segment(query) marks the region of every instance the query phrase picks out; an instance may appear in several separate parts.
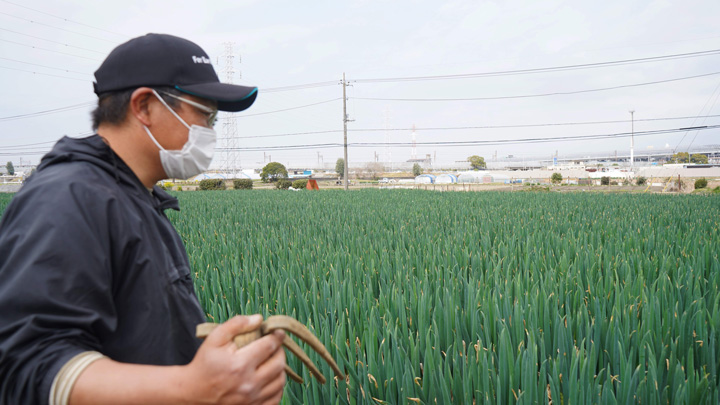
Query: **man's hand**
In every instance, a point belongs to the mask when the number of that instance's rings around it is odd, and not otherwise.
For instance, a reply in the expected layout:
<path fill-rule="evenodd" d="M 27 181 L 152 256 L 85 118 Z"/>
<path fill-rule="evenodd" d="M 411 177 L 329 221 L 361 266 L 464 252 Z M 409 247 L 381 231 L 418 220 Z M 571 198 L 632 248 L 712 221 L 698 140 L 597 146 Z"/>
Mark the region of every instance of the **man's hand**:
<path fill-rule="evenodd" d="M 276 331 L 255 341 L 240 349 L 236 348 L 233 338 L 237 335 L 253 331 L 259 327 L 263 317 L 259 315 L 252 316 L 236 316 L 218 327 L 209 335 L 196 354 L 192 362 L 185 367 L 184 373 L 187 378 L 188 400 L 200 403 L 225 404 L 277 404 L 281 399 L 286 378 L 284 370 L 285 364 L 285 353 L 282 347 L 284 331 Z"/>
<path fill-rule="evenodd" d="M 190 364 L 183 366 L 157 366 L 121 363 L 105 358 L 93 362 L 80 374 L 70 394 L 69 405 L 93 404 L 219 404 L 277 404 L 281 399 L 285 382 L 285 355 L 282 344 L 284 332 L 276 331 L 238 350 L 233 341 L 234 336 L 255 330 L 262 323 L 262 316 L 236 316 L 214 330 L 201 346 Z"/>

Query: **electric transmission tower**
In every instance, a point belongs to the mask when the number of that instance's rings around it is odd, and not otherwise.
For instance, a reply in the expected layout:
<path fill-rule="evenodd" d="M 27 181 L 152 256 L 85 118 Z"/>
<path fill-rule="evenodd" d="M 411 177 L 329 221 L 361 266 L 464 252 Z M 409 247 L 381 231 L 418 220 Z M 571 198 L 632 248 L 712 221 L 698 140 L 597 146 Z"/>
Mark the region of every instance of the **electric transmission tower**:
<path fill-rule="evenodd" d="M 417 160 L 416 140 L 416 129 L 415 124 L 413 124 L 412 129 L 412 138 L 411 159 L 415 160 L 416 158 Z"/>
<path fill-rule="evenodd" d="M 225 119 L 223 119 L 222 137 L 220 139 L 220 147 L 223 151 L 221 165 L 221 170 L 234 178 L 241 168 L 241 163 L 238 149 L 239 143 L 237 125 L 230 113 L 223 113 Z M 237 70 L 235 65 L 241 63 L 241 57 L 235 53 L 235 42 L 225 42 L 223 55 L 219 59 L 220 71 L 224 78 L 224 82 L 229 83 L 234 83 L 241 78 L 241 74 L 238 68 Z"/>
<path fill-rule="evenodd" d="M 392 158 L 390 146 L 390 130 L 389 132 L 391 115 L 390 112 L 390 108 L 386 105 L 384 113 L 385 135 L 385 156 L 386 170 L 392 171 Z"/>

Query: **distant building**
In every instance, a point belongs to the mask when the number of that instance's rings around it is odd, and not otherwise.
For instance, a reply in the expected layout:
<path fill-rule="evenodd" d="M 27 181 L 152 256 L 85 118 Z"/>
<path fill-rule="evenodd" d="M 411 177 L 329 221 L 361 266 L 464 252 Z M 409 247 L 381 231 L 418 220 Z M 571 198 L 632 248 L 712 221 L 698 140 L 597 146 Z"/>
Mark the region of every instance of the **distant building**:
<path fill-rule="evenodd" d="M 421 166 L 425 165 L 426 167 L 431 165 L 432 163 L 431 155 L 427 153 L 425 158 L 421 158 L 411 159 L 407 160 L 406 163 L 413 163 L 411 164 L 417 163 L 421 165 Z"/>

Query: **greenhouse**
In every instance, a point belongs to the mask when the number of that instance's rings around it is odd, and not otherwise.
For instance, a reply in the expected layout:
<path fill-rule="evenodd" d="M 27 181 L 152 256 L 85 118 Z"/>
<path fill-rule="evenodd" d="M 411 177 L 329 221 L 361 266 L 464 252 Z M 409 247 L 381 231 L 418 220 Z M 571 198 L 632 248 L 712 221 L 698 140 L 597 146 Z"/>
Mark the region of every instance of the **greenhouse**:
<path fill-rule="evenodd" d="M 460 173 L 457 178 L 457 183 L 488 183 L 492 182 L 492 176 L 484 172 L 478 171 L 472 171 L 468 172 Z"/>
<path fill-rule="evenodd" d="M 450 174 L 442 174 L 437 176 L 435 180 L 435 184 L 453 184 L 458 182 L 458 180 L 457 176 Z"/>
<path fill-rule="evenodd" d="M 190 179 L 190 181 L 198 181 L 210 179 L 218 179 L 227 180 L 227 176 L 225 174 L 217 173 L 202 173 Z"/>
<path fill-rule="evenodd" d="M 509 184 L 511 179 L 511 177 L 507 175 L 498 173 L 494 173 L 490 182 L 495 183 L 504 183 Z"/>
<path fill-rule="evenodd" d="M 418 184 L 433 184 L 435 181 L 435 176 L 430 174 L 421 174 L 415 178 L 415 183 Z"/>
<path fill-rule="evenodd" d="M 228 173 L 213 173 L 207 172 L 209 173 L 203 173 L 199 174 L 191 179 L 191 181 L 196 181 L 212 179 L 220 179 L 224 180 L 237 179 L 252 179 L 252 176 L 244 172 Z"/>
<path fill-rule="evenodd" d="M 465 172 L 463 173 L 459 173 L 457 177 L 457 182 L 460 183 L 479 183 L 480 181 L 480 174 L 476 172 Z"/>

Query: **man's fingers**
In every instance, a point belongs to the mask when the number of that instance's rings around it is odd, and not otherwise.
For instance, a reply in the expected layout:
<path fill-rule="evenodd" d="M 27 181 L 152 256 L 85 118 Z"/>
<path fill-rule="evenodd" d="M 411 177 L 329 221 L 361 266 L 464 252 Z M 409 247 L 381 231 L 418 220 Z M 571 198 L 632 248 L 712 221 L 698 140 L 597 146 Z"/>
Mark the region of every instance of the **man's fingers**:
<path fill-rule="evenodd" d="M 265 336 L 249 344 L 238 350 L 237 355 L 245 357 L 248 365 L 252 369 L 257 369 L 259 365 L 265 362 L 275 354 L 281 347 L 282 343 L 282 338 L 279 336 L 285 336 L 283 332 L 279 333 L 273 332 L 273 333 Z"/>
<path fill-rule="evenodd" d="M 286 376 L 283 370 L 278 376 L 265 386 L 262 389 L 258 397 L 262 403 L 273 404 L 277 404 L 282 397 L 284 386 L 286 382 Z"/>
<path fill-rule="evenodd" d="M 268 360 L 260 364 L 255 371 L 255 377 L 260 385 L 265 385 L 270 383 L 274 379 L 284 372 L 286 362 L 284 350 L 280 349 L 275 352 Z"/>
<path fill-rule="evenodd" d="M 283 391 L 282 390 L 279 394 L 269 400 L 263 402 L 262 404 L 265 405 L 275 405 L 279 404 L 282 398 Z"/>
<path fill-rule="evenodd" d="M 262 316 L 258 314 L 250 316 L 235 316 L 219 326 L 206 338 L 206 343 L 218 347 L 223 346 L 233 341 L 234 337 L 237 335 L 257 330 L 262 322 Z"/>

